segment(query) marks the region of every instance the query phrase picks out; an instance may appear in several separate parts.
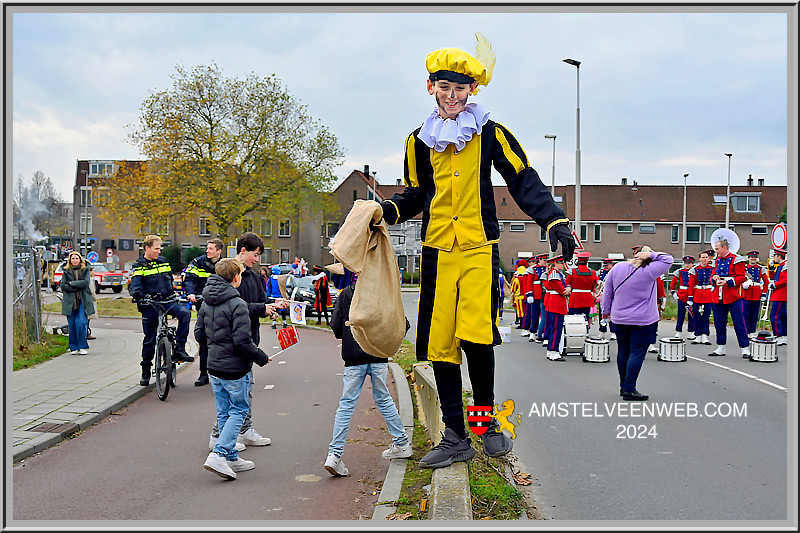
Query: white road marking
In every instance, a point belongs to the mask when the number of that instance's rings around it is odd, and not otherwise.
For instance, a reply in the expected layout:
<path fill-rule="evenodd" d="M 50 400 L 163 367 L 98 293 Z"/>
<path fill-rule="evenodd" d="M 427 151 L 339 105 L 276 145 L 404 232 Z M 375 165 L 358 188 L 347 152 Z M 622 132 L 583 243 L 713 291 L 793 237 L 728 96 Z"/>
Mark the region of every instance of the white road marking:
<path fill-rule="evenodd" d="M 278 364 L 284 364 L 287 362 L 285 361 L 279 361 Z"/>
<path fill-rule="evenodd" d="M 687 359 L 688 358 L 727 370 L 732 372 L 765 384 L 773 387 L 784 392 L 788 392 L 787 388 L 776 384 L 758 377 L 736 369 L 731 368 L 721 364 L 693 356 L 687 355 Z"/>
<path fill-rule="evenodd" d="M 264 387 L 265 390 L 269 390 L 274 388 L 274 384 L 269 384 Z"/>

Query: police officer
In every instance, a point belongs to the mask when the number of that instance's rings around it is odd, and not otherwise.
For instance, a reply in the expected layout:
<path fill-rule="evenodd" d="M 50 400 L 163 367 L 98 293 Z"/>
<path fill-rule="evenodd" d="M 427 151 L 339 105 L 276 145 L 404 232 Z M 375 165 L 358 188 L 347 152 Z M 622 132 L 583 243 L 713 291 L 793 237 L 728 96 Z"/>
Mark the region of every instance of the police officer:
<path fill-rule="evenodd" d="M 680 338 L 685 317 L 688 311 L 687 340 L 693 340 L 696 338 L 695 331 L 695 320 L 694 311 L 689 303 L 689 288 L 690 272 L 696 259 L 690 255 L 687 255 L 682 258 L 684 266 L 675 272 L 670 284 L 670 288 L 672 296 L 677 302 L 677 307 L 676 338 Z"/>
<path fill-rule="evenodd" d="M 160 300 L 174 295 L 173 282 L 170 265 L 161 254 L 162 241 L 157 235 L 147 235 L 143 241 L 144 255 L 133 264 L 130 291 L 130 295 L 136 302 L 147 295 Z M 157 309 L 152 305 L 138 306 L 141 313 L 144 336 L 142 351 L 142 376 L 139 384 L 147 387 L 151 374 L 152 361 L 155 353 L 156 336 L 159 323 L 159 314 Z M 164 311 L 169 315 L 179 319 L 176 334 L 176 345 L 172 360 L 192 362 L 194 358 L 188 355 L 185 348 L 189 329 L 190 313 L 185 306 L 174 302 L 165 306 Z"/>
<path fill-rule="evenodd" d="M 209 276 L 214 273 L 215 266 L 221 257 L 224 247 L 223 241 L 218 238 L 207 240 L 206 254 L 200 256 L 193 259 L 186 268 L 183 287 L 189 301 L 193 303 L 199 313 L 202 302 L 197 302 L 197 295 L 201 295 Z M 208 349 L 205 336 L 199 344 L 199 364 L 200 376 L 195 382 L 195 386 L 201 386 L 209 383 L 207 368 Z"/>
<path fill-rule="evenodd" d="M 761 266 L 758 261 L 759 253 L 757 250 L 752 250 L 746 253 L 748 262 L 745 268 L 745 275 L 747 279 L 742 283 L 742 297 L 744 317 L 748 335 L 751 339 L 755 337 L 759 318 L 759 313 L 761 306 L 761 302 L 766 300 L 766 292 L 769 286 L 769 280 L 766 267 Z"/>
<path fill-rule="evenodd" d="M 717 301 L 714 305 L 713 310 L 715 323 L 717 348 L 708 356 L 724 356 L 727 333 L 727 316 L 731 315 L 736 335 L 743 357 L 749 358 L 750 354 L 749 342 L 742 309 L 741 290 L 741 285 L 745 280 L 745 267 L 746 259 L 729 251 L 729 240 L 720 236 L 714 244 L 716 255 L 714 270 L 711 281 L 718 288 Z"/>

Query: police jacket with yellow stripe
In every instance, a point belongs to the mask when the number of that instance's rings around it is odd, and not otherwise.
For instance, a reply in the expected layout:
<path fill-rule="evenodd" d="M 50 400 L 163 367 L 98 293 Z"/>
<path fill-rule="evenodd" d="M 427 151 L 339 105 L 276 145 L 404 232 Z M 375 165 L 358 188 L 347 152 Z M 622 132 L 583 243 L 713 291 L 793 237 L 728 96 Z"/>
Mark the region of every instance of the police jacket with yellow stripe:
<path fill-rule="evenodd" d="M 183 287 L 186 294 L 201 295 L 210 275 L 215 273 L 215 264 L 210 260 L 206 253 L 191 260 L 185 271 L 185 275 Z"/>
<path fill-rule="evenodd" d="M 133 264 L 130 288 L 130 294 L 133 299 L 139 299 L 146 295 L 155 295 L 163 297 L 169 296 L 174 293 L 173 286 L 173 279 L 170 265 L 163 256 L 159 256 L 156 260 L 149 260 L 143 257 L 140 258 Z"/>
<path fill-rule="evenodd" d="M 569 222 L 561 208 L 555 203 L 550 192 L 530 165 L 522 148 L 508 129 L 490 119 L 483 127 L 481 135 L 475 134 L 460 152 L 452 143 L 442 152 L 437 152 L 417 138 L 419 127 L 406 138 L 404 170 L 406 189 L 381 203 L 386 223 L 393 225 L 408 220 L 422 211 L 422 245 L 450 251 L 456 241 L 462 250 L 475 248 L 499 241 L 499 226 L 497 218 L 491 174 L 492 165 L 503 177 L 511 195 L 522 210 L 538 224 L 548 230 L 555 224 Z"/>

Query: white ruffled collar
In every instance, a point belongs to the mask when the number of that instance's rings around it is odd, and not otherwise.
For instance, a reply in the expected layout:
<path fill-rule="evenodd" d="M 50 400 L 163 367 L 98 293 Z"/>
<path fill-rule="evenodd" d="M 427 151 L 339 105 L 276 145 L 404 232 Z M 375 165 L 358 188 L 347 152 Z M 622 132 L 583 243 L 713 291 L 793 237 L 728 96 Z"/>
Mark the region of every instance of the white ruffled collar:
<path fill-rule="evenodd" d="M 457 115 L 455 120 L 451 119 L 443 119 L 438 113 L 437 107 L 425 121 L 417 137 L 429 147 L 438 152 L 443 152 L 449 144 L 454 144 L 457 150 L 462 150 L 467 142 L 472 138 L 475 133 L 480 134 L 489 117 L 489 112 L 476 103 L 468 103 L 462 112 Z"/>

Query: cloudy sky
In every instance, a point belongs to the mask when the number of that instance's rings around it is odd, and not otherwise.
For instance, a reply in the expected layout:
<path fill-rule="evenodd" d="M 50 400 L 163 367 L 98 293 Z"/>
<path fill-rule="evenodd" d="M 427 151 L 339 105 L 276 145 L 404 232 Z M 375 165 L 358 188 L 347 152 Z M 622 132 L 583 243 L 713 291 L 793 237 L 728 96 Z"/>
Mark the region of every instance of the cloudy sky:
<path fill-rule="evenodd" d="M 576 68 L 561 61 L 570 57 L 580 61 L 582 183 L 618 184 L 623 176 L 642 184 L 683 184 L 683 173 L 689 173 L 689 184 L 726 184 L 728 162 L 725 152 L 732 153 L 731 183 L 744 184 L 748 174 L 765 178 L 767 184 L 787 184 L 787 15 L 777 10 L 722 7 L 715 13 L 686 12 L 687 8 L 657 8 L 663 12 L 613 13 L 605 6 L 592 13 L 562 6 L 557 12 L 533 12 L 531 7 L 491 14 L 463 5 L 447 12 L 421 12 L 419 8 L 393 8 L 402 12 L 381 12 L 382 8 L 332 7 L 325 14 L 289 7 L 282 12 L 266 12 L 266 7 L 248 8 L 261 12 L 156 13 L 148 6 L 121 8 L 140 12 L 73 13 L 35 12 L 12 11 L 13 176 L 31 177 L 36 169 L 48 174 L 64 197 L 70 198 L 78 159 L 130 159 L 142 157 L 127 138 L 150 91 L 169 89 L 176 64 L 189 68 L 216 63 L 227 77 L 275 74 L 338 138 L 347 158 L 336 174 L 341 178 L 368 163 L 381 183 L 392 184 L 402 176 L 403 138 L 432 111 L 434 103 L 425 88 L 425 55 L 440 47 L 459 47 L 474 53 L 475 31 L 484 32 L 498 57 L 493 79 L 473 100 L 489 108 L 492 118 L 508 127 L 520 141 L 533 165 L 548 186 L 551 179 L 553 142 L 543 135 L 556 134 L 556 184 L 574 183 L 576 138 Z"/>

